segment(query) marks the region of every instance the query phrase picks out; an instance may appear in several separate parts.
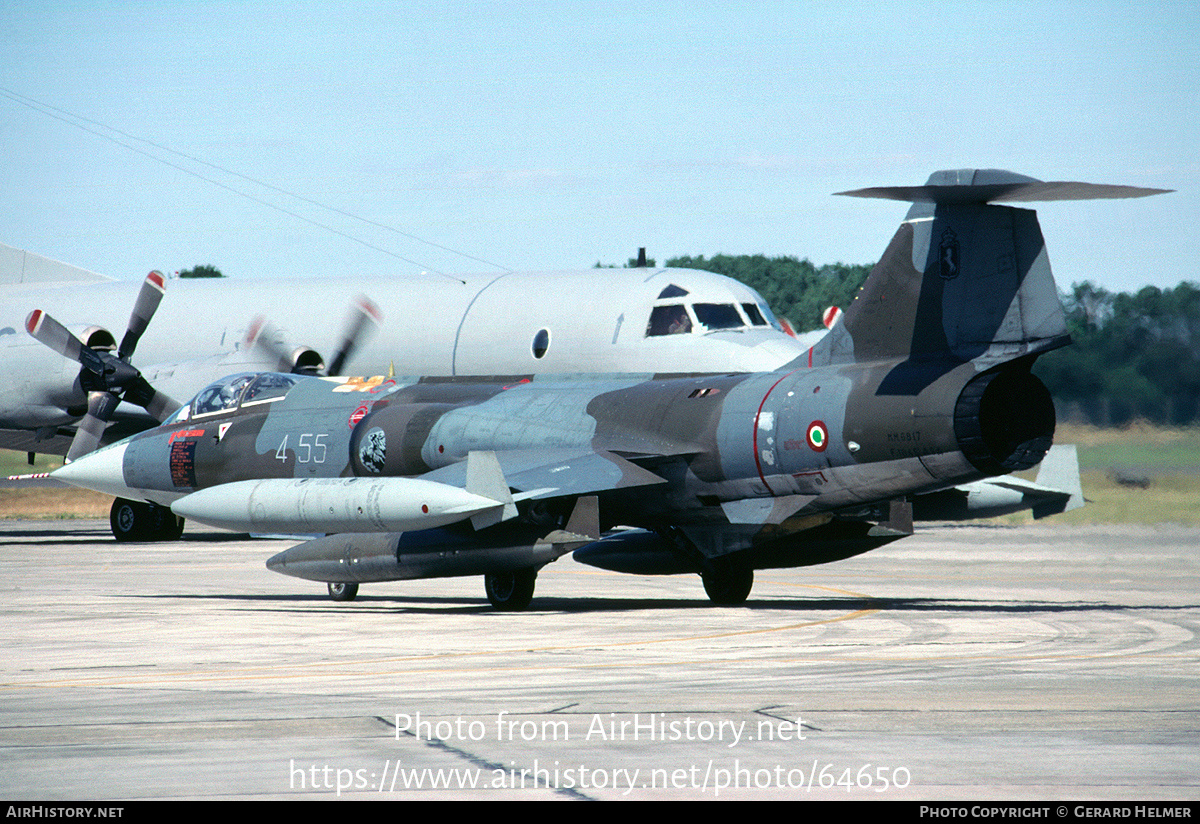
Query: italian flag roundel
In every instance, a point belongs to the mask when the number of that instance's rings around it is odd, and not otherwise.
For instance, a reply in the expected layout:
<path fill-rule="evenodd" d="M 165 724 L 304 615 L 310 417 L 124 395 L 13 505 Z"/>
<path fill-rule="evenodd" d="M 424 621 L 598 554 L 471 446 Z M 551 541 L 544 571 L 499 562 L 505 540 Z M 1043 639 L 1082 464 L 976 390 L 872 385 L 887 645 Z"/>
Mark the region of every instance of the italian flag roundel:
<path fill-rule="evenodd" d="M 823 422 L 818 420 L 811 423 L 808 428 L 807 433 L 807 441 L 809 446 L 815 451 L 820 452 L 825 451 L 827 445 L 828 435 L 826 427 Z"/>

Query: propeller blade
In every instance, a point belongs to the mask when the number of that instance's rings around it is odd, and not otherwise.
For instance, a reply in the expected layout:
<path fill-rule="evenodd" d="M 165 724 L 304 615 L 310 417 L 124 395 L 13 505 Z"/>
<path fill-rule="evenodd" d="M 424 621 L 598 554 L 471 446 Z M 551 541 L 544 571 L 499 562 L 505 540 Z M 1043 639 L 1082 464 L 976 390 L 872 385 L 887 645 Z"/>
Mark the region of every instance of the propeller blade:
<path fill-rule="evenodd" d="M 125 392 L 123 400 L 141 406 L 153 417 L 161 423 L 169 417 L 183 405 L 165 394 L 155 389 L 140 373 L 135 380 L 131 382 Z"/>
<path fill-rule="evenodd" d="M 99 374 L 103 374 L 103 362 L 72 333 L 54 318 L 41 310 L 34 310 L 26 317 L 26 329 L 31 336 L 48 347 L 68 358 Z"/>
<path fill-rule="evenodd" d="M 165 291 L 165 279 L 160 271 L 152 271 L 147 276 L 140 290 L 129 320 L 126 333 L 121 342 L 118 352 L 120 358 L 127 361 L 132 355 L 138 342 L 156 311 Z"/>
<path fill-rule="evenodd" d="M 76 433 L 66 457 L 67 463 L 95 450 L 99 444 L 112 414 L 119 402 L 117 396 L 105 391 L 89 392 L 87 414 L 78 424 Z"/>
<path fill-rule="evenodd" d="M 130 317 L 128 327 L 117 355 L 88 347 L 59 322 L 42 310 L 35 310 L 26 317 L 26 329 L 32 337 L 64 356 L 81 364 L 83 368 L 79 374 L 79 384 L 88 394 L 87 414 L 80 420 L 66 459 L 71 460 L 94 451 L 101 441 L 108 423 L 122 398 L 143 407 L 160 423 L 180 407 L 179 403 L 154 389 L 128 360 L 157 309 L 165 290 L 165 280 L 160 272 L 154 271 L 148 275 L 142 286 Z"/>
<path fill-rule="evenodd" d="M 292 371 L 293 363 L 291 354 L 284 345 L 279 342 L 279 335 L 275 326 L 263 316 L 259 314 L 252 322 L 247 335 L 246 346 L 258 349 L 265 358 L 272 360 L 276 363 L 273 371 L 286 373 Z"/>
<path fill-rule="evenodd" d="M 369 334 L 382 323 L 382 314 L 378 307 L 364 295 L 359 295 L 348 319 L 342 341 L 335 353 L 327 374 L 334 377 L 340 375 L 345 364 L 365 339 L 363 333 Z"/>
<path fill-rule="evenodd" d="M 75 336 L 52 317 L 40 310 L 34 310 L 27 316 L 25 325 L 28 333 L 40 342 L 70 359 L 78 361 L 79 351 L 83 348 L 83 344 Z"/>

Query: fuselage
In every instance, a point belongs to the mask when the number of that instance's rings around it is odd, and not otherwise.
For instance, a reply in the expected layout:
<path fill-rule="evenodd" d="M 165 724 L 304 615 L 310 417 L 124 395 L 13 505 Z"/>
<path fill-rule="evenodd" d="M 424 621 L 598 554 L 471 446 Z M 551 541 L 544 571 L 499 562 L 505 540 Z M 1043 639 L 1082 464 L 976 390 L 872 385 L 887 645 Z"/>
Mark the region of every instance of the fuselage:
<path fill-rule="evenodd" d="M 276 479 L 415 478 L 462 487 L 470 453 L 495 453 L 506 476 L 505 486 L 549 500 L 598 493 L 607 524 L 697 526 L 724 542 L 716 554 L 728 551 L 731 540 L 750 544 L 765 526 L 775 528 L 795 517 L 854 508 L 1022 468 L 1040 461 L 985 452 L 1008 449 L 986 423 L 991 411 L 1036 391 L 1021 369 L 979 374 L 969 363 L 951 370 L 909 397 L 880 397 L 877 390 L 889 371 L 878 364 L 849 364 L 761 373 L 670 378 L 517 376 L 504 379 L 436 378 L 310 378 L 274 373 L 234 375 L 207 388 L 167 423 L 67 466 L 65 479 L 114 494 L 169 505 L 199 490 L 250 481 Z M 1043 438 L 1042 455 L 1049 446 L 1049 432 L 1036 431 L 1043 422 L 1031 421 L 1029 437 Z"/>

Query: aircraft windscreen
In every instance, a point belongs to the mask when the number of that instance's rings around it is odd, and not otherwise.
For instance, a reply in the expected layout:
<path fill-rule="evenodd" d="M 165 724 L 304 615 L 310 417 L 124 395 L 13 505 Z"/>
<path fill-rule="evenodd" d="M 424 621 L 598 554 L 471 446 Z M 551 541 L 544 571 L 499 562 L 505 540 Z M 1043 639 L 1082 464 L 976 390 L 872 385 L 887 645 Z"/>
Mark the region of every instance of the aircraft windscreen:
<path fill-rule="evenodd" d="M 709 330 L 729 329 L 743 327 L 745 323 L 734 304 L 724 304 L 696 303 L 693 308 L 700 324 Z"/>
<path fill-rule="evenodd" d="M 646 331 L 647 337 L 687 333 L 691 331 L 692 323 L 685 307 L 679 304 L 656 307 L 652 310 Z"/>
<path fill-rule="evenodd" d="M 757 326 L 766 326 L 770 325 L 759 310 L 756 304 L 752 303 L 743 303 L 742 308 L 752 325 Z"/>

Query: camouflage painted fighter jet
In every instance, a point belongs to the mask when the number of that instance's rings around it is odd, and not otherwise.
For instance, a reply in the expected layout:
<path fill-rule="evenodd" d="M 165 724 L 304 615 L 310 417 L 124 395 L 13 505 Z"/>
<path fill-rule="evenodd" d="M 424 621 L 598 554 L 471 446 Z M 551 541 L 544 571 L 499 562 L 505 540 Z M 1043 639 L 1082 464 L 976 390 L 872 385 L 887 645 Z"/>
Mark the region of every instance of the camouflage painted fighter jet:
<path fill-rule="evenodd" d="M 1037 465 L 1051 448 L 1056 416 L 1048 391 L 1029 369 L 1038 356 L 1070 342 L 1035 213 L 997 202 L 1144 196 L 1158 190 L 1039 181 L 1001 171 L 936 172 L 925 186 L 859 190 L 845 194 L 913 201 L 912 209 L 843 319 L 804 355 L 775 372 L 677 377 L 321 378 L 271 373 L 237 375 L 208 387 L 162 426 L 79 459 L 54 473 L 64 481 L 113 494 L 168 515 L 239 530 L 319 535 L 268 560 L 272 571 L 327 583 L 334 599 L 350 599 L 365 582 L 482 574 L 490 601 L 501 610 L 529 605 L 538 569 L 567 552 L 598 567 L 643 574 L 699 573 L 713 602 L 734 605 L 747 599 L 756 569 L 809 565 L 856 555 L 912 533 L 913 500 L 945 503 L 946 493 Z"/>

